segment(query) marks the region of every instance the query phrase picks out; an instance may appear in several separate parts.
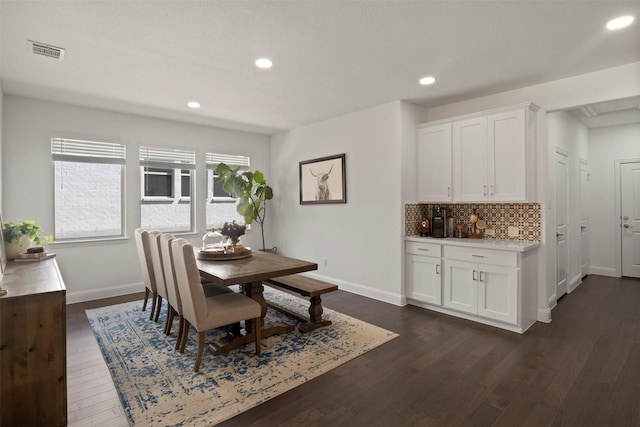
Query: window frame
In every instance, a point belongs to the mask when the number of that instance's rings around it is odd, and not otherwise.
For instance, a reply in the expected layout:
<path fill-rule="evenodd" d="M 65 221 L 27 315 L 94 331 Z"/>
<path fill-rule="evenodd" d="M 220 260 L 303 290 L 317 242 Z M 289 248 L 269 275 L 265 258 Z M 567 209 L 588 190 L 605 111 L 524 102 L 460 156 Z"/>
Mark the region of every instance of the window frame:
<path fill-rule="evenodd" d="M 172 204 L 176 202 L 179 204 L 190 204 L 189 223 L 189 228 L 184 230 L 180 229 L 167 229 L 160 227 L 162 231 L 171 232 L 177 234 L 185 234 L 194 233 L 196 229 L 196 212 L 195 199 L 190 196 L 182 196 L 182 181 L 185 177 L 184 170 L 188 171 L 190 194 L 194 194 L 196 190 L 196 151 L 179 148 L 172 148 L 149 145 L 140 145 L 138 148 L 138 154 L 140 174 L 140 199 L 141 221 L 142 223 L 142 206 L 148 204 Z M 170 197 L 160 196 L 145 196 L 145 180 L 146 168 L 151 168 L 171 170 L 172 187 Z M 178 186 L 180 189 L 180 196 L 177 196 Z"/>
<path fill-rule="evenodd" d="M 51 244 L 58 244 L 82 242 L 93 242 L 126 239 L 126 214 L 127 210 L 126 201 L 126 145 L 118 142 L 100 140 L 79 139 L 59 137 L 51 137 L 53 184 L 53 240 Z M 57 226 L 56 203 L 56 162 L 65 163 L 115 164 L 120 166 L 120 234 L 111 234 L 70 237 L 58 237 L 56 232 Z M 93 149 L 88 147 L 94 145 Z"/>

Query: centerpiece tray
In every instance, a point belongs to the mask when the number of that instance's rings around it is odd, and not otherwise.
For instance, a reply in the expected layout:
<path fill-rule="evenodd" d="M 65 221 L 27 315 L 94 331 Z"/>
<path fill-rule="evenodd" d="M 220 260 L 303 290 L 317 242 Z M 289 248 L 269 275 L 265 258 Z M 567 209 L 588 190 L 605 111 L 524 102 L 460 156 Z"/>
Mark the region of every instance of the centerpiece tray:
<path fill-rule="evenodd" d="M 241 248 L 234 248 L 234 250 L 227 250 L 226 254 L 223 250 L 217 249 L 209 249 L 205 250 L 201 249 L 198 253 L 198 259 L 204 260 L 217 261 L 221 261 L 234 260 L 246 258 L 252 256 L 252 252 L 250 247 L 243 247 Z"/>

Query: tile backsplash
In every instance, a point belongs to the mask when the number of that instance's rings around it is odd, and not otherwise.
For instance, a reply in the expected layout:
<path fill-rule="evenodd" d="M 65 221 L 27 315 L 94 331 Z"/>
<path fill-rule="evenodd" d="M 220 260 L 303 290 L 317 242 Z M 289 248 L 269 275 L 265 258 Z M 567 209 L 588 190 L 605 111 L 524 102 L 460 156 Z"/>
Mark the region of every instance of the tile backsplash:
<path fill-rule="evenodd" d="M 453 204 L 405 204 L 405 236 L 418 235 L 418 225 L 421 220 L 426 218 L 430 220 L 432 209 L 438 206 L 445 209 L 449 218 L 453 218 L 454 224 L 463 223 L 471 230 L 471 224 L 468 218 L 475 210 L 479 218 L 485 221 L 488 229 L 495 230 L 495 238 L 525 241 L 539 241 L 541 232 L 541 215 L 539 203 L 516 203 L 468 204 L 457 203 Z M 519 233 L 517 237 L 509 237 L 508 230 L 509 226 L 518 227 Z"/>

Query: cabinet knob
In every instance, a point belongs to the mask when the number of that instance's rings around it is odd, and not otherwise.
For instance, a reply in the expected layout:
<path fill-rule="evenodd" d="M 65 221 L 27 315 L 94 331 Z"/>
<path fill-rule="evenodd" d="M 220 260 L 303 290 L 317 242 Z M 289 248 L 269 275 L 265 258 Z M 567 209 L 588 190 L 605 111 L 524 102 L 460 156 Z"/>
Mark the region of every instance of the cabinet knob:
<path fill-rule="evenodd" d="M 438 264 L 436 264 L 436 274 L 440 274 L 440 265 Z"/>

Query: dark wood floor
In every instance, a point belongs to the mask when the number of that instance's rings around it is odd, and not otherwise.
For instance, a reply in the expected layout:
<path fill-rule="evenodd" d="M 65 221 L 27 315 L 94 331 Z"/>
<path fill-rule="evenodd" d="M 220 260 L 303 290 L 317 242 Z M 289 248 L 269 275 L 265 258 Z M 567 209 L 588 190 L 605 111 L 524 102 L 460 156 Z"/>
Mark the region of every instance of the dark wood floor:
<path fill-rule="evenodd" d="M 521 335 L 411 306 L 401 308 L 341 291 L 327 294 L 323 301 L 325 306 L 399 333 L 399 337 L 327 373 L 222 424 L 226 426 L 571 426 L 640 426 L 640 280 L 589 276 L 576 290 L 562 299 L 552 313 L 553 320 L 551 324 L 538 323 Z M 84 312 L 86 308 L 121 302 L 133 296 L 68 306 L 68 323 L 70 351 L 77 337 L 87 343 L 91 333 Z M 86 422 L 77 424 L 98 425 Z"/>

